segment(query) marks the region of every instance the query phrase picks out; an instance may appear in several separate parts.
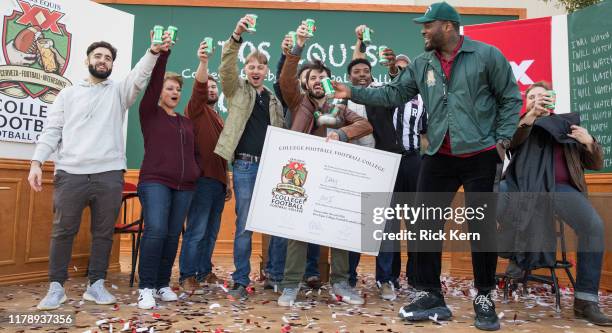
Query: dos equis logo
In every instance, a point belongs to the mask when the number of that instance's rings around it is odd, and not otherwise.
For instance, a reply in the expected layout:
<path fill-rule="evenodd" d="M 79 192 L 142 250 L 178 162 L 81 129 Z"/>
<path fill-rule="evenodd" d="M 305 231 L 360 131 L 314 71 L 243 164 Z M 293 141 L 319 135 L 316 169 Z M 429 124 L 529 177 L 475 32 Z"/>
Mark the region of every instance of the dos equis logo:
<path fill-rule="evenodd" d="M 60 6 L 49 1 L 42 2 L 36 1 L 36 3 L 44 3 L 44 7 L 36 5 L 34 1 L 17 0 L 19 8 L 15 8 L 11 14 L 4 17 L 2 36 L 2 50 L 6 65 L 0 65 L 0 93 L 14 98 L 23 99 L 30 97 L 46 103 L 52 103 L 60 90 L 71 85 L 70 81 L 63 76 L 68 64 L 71 45 L 71 35 L 59 21 L 65 14 L 61 10 Z"/>
<path fill-rule="evenodd" d="M 306 191 L 303 186 L 306 183 L 308 172 L 303 161 L 291 159 L 282 169 L 281 174 L 281 181 L 272 191 L 272 195 L 273 197 L 270 205 L 273 207 L 285 209 L 301 213 L 303 210 L 303 205 L 307 199 Z"/>

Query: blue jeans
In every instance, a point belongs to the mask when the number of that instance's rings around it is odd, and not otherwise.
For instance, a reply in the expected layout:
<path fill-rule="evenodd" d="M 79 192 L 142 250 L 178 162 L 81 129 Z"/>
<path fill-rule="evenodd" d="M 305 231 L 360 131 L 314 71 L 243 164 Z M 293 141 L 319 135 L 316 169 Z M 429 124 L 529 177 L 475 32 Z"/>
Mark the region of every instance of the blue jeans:
<path fill-rule="evenodd" d="M 235 160 L 233 164 L 233 180 L 235 199 L 236 202 L 235 209 L 237 217 L 233 251 L 235 271 L 232 275 L 233 282 L 245 286 L 249 285 L 250 281 L 249 275 L 251 270 L 250 264 L 250 260 L 252 249 L 252 232 L 245 229 L 249 209 L 255 183 L 259 163 L 250 162 L 241 160 Z"/>
<path fill-rule="evenodd" d="M 358 252 L 349 252 L 349 276 L 348 280 L 350 285 L 354 287 L 357 283 L 357 274 L 356 269 L 359 264 L 360 260 L 360 253 Z"/>
<path fill-rule="evenodd" d="M 196 188 L 189 211 L 186 229 L 183 238 L 179 260 L 180 268 L 180 281 L 190 277 L 196 277 L 196 279 L 201 280 L 212 271 L 212 264 L 211 260 L 221 222 L 222 213 L 224 208 L 225 200 L 226 188 L 224 184 L 216 179 L 205 177 L 201 177 L 197 180 Z"/>
<path fill-rule="evenodd" d="M 162 184 L 156 183 L 139 183 L 138 192 L 144 215 L 144 228 L 140 248 L 139 269 L 139 288 L 158 289 L 169 286 L 173 264 L 175 260 L 178 247 L 179 237 L 192 199 L 193 191 L 181 191 L 172 189 Z"/>
<path fill-rule="evenodd" d="M 268 259 L 265 270 L 268 277 L 271 280 L 279 282 L 283 280 L 287 247 L 287 239 L 275 236 L 272 236 L 269 243 L 268 252 Z M 307 255 L 306 270 L 304 275 L 304 279 L 315 276 L 320 278 L 320 273 L 318 267 L 320 252 L 320 246 L 316 244 L 312 244 L 308 243 Z"/>
<path fill-rule="evenodd" d="M 284 273 L 284 269 L 285 265 L 287 244 L 287 239 L 280 237 L 275 236 L 271 236 L 268 247 L 268 260 L 266 264 L 265 271 L 268 278 L 273 281 L 282 281 Z"/>
<path fill-rule="evenodd" d="M 320 255 L 320 246 L 316 244 L 308 243 L 307 255 L 306 270 L 305 269 L 304 279 L 311 277 L 320 277 L 319 267 L 318 267 Z"/>
<path fill-rule="evenodd" d="M 577 273 L 575 289 L 575 297 L 584 300 L 598 302 L 598 295 L 605 241 L 604 223 L 585 195 L 569 184 L 555 184 L 554 209 L 556 214 L 561 220 L 572 228 L 578 237 L 577 265 L 576 269 Z M 507 192 L 507 186 L 504 180 L 500 184 L 500 192 Z"/>

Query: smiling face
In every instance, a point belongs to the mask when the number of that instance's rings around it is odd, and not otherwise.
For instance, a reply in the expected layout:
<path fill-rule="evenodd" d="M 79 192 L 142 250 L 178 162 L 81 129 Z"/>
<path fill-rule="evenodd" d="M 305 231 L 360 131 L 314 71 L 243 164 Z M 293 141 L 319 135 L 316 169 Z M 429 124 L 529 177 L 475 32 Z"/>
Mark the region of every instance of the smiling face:
<path fill-rule="evenodd" d="M 447 39 L 446 36 L 448 29 L 454 29 L 451 22 L 445 21 L 433 21 L 431 22 L 424 23 L 422 28 L 421 33 L 424 39 L 424 47 L 425 51 L 441 50 L 445 44 Z"/>
<path fill-rule="evenodd" d="M 173 79 L 165 79 L 160 97 L 160 106 L 169 109 L 175 109 L 180 101 L 181 93 L 181 86 L 179 82 Z"/>
<path fill-rule="evenodd" d="M 364 86 L 369 86 L 372 82 L 372 77 L 370 68 L 367 64 L 359 63 L 354 65 L 351 69 L 350 74 L 350 80 L 353 85 Z"/>
<path fill-rule="evenodd" d="M 105 79 L 111 74 L 113 66 L 113 61 L 112 54 L 110 50 L 104 47 L 98 47 L 93 50 L 88 56 L 86 62 L 89 71 L 91 75 L 99 79 Z"/>
<path fill-rule="evenodd" d="M 248 81 L 254 88 L 258 89 L 263 87 L 265 77 L 267 76 L 269 69 L 268 65 L 263 63 L 259 62 L 256 57 L 251 57 L 245 66 L 245 72 Z"/>
<path fill-rule="evenodd" d="M 320 99 L 325 97 L 325 92 L 322 86 L 321 81 L 326 78 L 328 78 L 326 71 L 322 71 L 315 69 L 308 71 L 309 73 L 307 79 L 307 83 L 308 91 L 309 95 L 316 99 Z"/>

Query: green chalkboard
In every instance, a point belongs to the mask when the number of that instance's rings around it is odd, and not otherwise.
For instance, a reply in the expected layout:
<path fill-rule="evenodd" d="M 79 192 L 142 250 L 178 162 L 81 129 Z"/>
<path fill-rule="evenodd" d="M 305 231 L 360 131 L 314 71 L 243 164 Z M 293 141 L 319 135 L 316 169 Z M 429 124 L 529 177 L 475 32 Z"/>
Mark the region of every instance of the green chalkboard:
<path fill-rule="evenodd" d="M 376 31 L 373 37 L 374 44 L 368 51 L 369 57 L 374 63 L 377 45 L 387 45 L 396 51 L 414 57 L 422 52 L 423 44 L 419 25 L 413 23 L 412 19 L 422 15 L 415 13 L 355 12 L 347 11 L 266 9 L 131 5 L 121 5 L 113 4 L 112 7 L 135 15 L 134 44 L 132 61 L 134 65 L 149 45 L 149 31 L 155 24 L 177 26 L 179 41 L 174 48 L 167 69 L 182 74 L 185 79 L 182 100 L 179 106 L 180 111 L 184 108 L 189 97 L 193 82 L 192 75 L 197 67 L 196 49 L 202 39 L 208 36 L 220 42 L 228 39 L 238 19 L 247 13 L 258 14 L 257 34 L 245 34 L 245 44 L 241 56 L 247 56 L 252 47 L 266 51 L 270 56 L 269 60 L 271 72 L 266 83 L 270 86 L 275 82 L 276 64 L 280 56 L 280 43 L 287 32 L 296 28 L 301 20 L 311 18 L 316 20 L 317 30 L 314 37 L 307 46 L 306 50 L 309 57 L 320 58 L 332 69 L 335 79 L 346 81 L 346 67 L 352 56 L 352 47 L 355 43 L 354 28 L 360 24 L 366 24 Z M 143 155 L 143 143 L 137 111 L 138 101 L 129 113 L 127 148 L 128 168 L 139 169 Z M 463 15 L 463 25 L 518 19 L 517 15 Z M 211 75 L 216 75 L 220 59 L 220 45 L 209 62 Z M 374 78 L 385 81 L 386 68 L 374 64 Z M 224 117 L 226 110 L 221 105 L 219 113 Z"/>
<path fill-rule="evenodd" d="M 604 172 L 612 172 L 612 19 L 612 1 L 605 1 L 598 4 L 576 12 L 568 16 L 569 61 L 570 65 L 570 82 L 572 106 L 572 112 L 580 112 L 582 124 L 602 145 L 604 149 Z"/>

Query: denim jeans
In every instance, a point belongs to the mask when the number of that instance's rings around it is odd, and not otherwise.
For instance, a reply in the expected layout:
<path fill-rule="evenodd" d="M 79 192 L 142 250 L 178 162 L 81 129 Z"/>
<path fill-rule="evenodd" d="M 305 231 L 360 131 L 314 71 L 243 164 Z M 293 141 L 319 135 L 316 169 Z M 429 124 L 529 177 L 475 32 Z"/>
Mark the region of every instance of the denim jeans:
<path fill-rule="evenodd" d="M 555 192 L 558 194 L 553 197 L 555 214 L 565 223 L 571 227 L 578 237 L 578 246 L 576 267 L 577 273 L 575 289 L 575 297 L 584 300 L 598 302 L 598 295 L 605 241 L 604 223 L 585 195 L 569 184 L 555 184 Z M 505 181 L 500 182 L 500 192 L 507 192 L 507 186 Z"/>
<path fill-rule="evenodd" d="M 266 264 L 265 271 L 267 276 L 270 280 L 277 281 L 282 281 L 283 277 L 284 270 L 286 257 L 287 239 L 285 238 L 275 236 L 271 236 L 268 247 L 268 260 Z"/>
<path fill-rule="evenodd" d="M 189 211 L 186 229 L 183 238 L 179 260 L 180 272 L 180 281 L 190 277 L 196 277 L 196 279 L 201 280 L 212 271 L 212 264 L 211 260 L 221 222 L 222 213 L 224 208 L 225 202 L 226 187 L 223 183 L 215 179 L 206 177 L 201 177 L 197 180 L 195 191 Z"/>
<path fill-rule="evenodd" d="M 283 279 L 286 257 L 287 239 L 279 237 L 272 236 L 269 243 L 268 254 L 268 259 L 265 270 L 268 277 L 274 281 L 282 281 Z M 316 244 L 310 244 L 309 242 L 307 252 L 306 270 L 304 275 L 304 279 L 311 277 L 320 277 L 320 274 L 318 266 L 320 253 L 320 246 Z"/>
<path fill-rule="evenodd" d="M 235 209 L 237 217 L 233 251 L 235 271 L 232 275 L 233 282 L 246 286 L 251 282 L 249 277 L 251 269 L 250 264 L 250 260 L 252 249 L 252 232 L 245 229 L 248 213 L 253 192 L 258 168 L 259 164 L 252 162 L 241 160 L 235 160 L 233 164 L 233 179 L 235 199 L 236 202 Z"/>
<path fill-rule="evenodd" d="M 319 265 L 320 251 L 320 245 L 309 243 L 308 245 L 306 263 L 306 270 L 304 275 L 304 279 L 312 277 L 320 277 Z"/>
<path fill-rule="evenodd" d="M 169 286 L 174 261 L 177 253 L 179 238 L 192 198 L 193 191 L 181 191 L 172 189 L 162 184 L 149 182 L 138 184 L 138 192 L 144 215 L 144 229 L 142 237 L 139 262 L 139 288 L 158 289 Z"/>
<path fill-rule="evenodd" d="M 348 281 L 351 286 L 355 286 L 357 283 L 357 274 L 356 270 L 359 264 L 360 260 L 360 255 L 362 255 L 358 252 L 349 252 L 348 255 L 348 263 L 349 267 L 348 276 Z"/>

